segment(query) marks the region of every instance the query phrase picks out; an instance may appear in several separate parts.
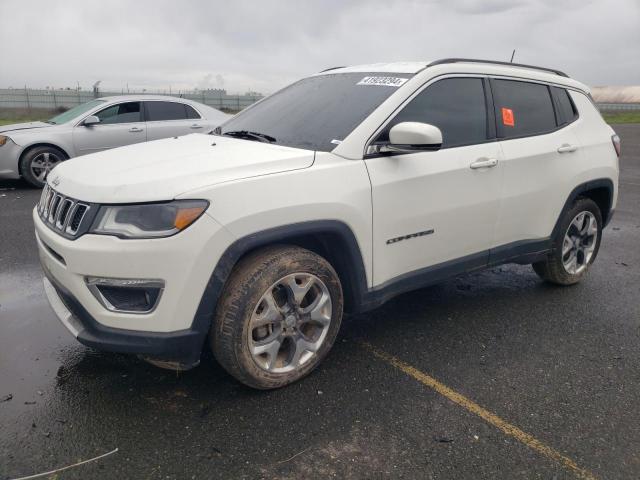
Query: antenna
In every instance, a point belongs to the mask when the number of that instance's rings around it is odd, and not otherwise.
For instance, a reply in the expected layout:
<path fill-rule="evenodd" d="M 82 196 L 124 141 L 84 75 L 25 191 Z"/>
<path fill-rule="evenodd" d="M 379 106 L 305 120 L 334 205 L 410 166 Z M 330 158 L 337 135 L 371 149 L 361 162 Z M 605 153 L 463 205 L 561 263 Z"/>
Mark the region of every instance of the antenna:
<path fill-rule="evenodd" d="M 513 63 L 514 58 L 516 50 L 517 49 L 513 49 L 510 61 L 510 63 Z"/>

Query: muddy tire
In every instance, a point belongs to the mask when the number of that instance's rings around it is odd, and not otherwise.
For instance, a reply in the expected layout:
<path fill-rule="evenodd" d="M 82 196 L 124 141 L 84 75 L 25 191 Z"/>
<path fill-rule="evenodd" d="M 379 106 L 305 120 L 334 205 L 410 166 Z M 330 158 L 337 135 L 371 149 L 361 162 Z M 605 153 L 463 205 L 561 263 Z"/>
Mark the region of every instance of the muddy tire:
<path fill-rule="evenodd" d="M 257 389 L 272 389 L 285 386 L 306 376 L 321 362 L 330 350 L 339 331 L 343 310 L 343 294 L 339 278 L 332 266 L 322 257 L 303 248 L 283 245 L 266 247 L 250 254 L 239 262 L 233 270 L 220 298 L 210 336 L 211 347 L 216 358 L 223 368 L 242 383 Z"/>
<path fill-rule="evenodd" d="M 559 285 L 572 285 L 578 283 L 587 275 L 589 268 L 596 258 L 599 250 L 602 234 L 603 219 L 598 205 L 590 199 L 584 198 L 578 198 L 562 218 L 556 237 L 552 239 L 552 247 L 551 252 L 544 261 L 532 264 L 534 271 L 543 279 L 548 282 Z"/>

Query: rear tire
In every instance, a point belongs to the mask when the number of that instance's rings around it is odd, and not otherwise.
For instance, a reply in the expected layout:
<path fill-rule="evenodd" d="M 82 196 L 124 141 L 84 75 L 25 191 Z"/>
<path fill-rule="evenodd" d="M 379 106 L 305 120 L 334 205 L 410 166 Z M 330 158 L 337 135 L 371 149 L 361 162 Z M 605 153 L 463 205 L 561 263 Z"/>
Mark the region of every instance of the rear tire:
<path fill-rule="evenodd" d="M 47 176 L 54 167 L 68 158 L 66 154 L 59 149 L 51 146 L 39 146 L 27 150 L 22 156 L 20 160 L 20 171 L 24 180 L 32 186 L 36 188 L 41 188 L 45 185 Z"/>
<path fill-rule="evenodd" d="M 272 389 L 285 386 L 306 376 L 321 362 L 330 350 L 339 331 L 343 310 L 343 294 L 339 278 L 332 266 L 322 257 L 310 251 L 294 246 L 270 246 L 250 254 L 239 262 L 232 272 L 220 298 L 210 336 L 211 347 L 216 358 L 223 368 L 242 383 L 257 389 Z"/>
<path fill-rule="evenodd" d="M 602 234 L 602 216 L 599 208 L 595 202 L 587 198 L 578 198 L 573 205 L 563 216 L 556 237 L 552 239 L 552 248 L 545 260 L 532 264 L 534 271 L 545 281 L 559 285 L 570 285 L 578 283 L 587 275 L 589 268 L 597 256 L 599 250 Z"/>

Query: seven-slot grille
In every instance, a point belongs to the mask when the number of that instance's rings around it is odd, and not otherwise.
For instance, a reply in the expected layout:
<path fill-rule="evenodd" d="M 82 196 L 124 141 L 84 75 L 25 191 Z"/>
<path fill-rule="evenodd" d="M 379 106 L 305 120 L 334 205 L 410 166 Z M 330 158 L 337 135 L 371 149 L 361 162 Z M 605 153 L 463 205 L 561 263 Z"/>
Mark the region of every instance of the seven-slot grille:
<path fill-rule="evenodd" d="M 58 193 L 47 184 L 44 188 L 38 206 L 38 213 L 43 222 L 51 228 L 67 235 L 74 236 L 76 235 L 84 217 L 89 209 L 89 205 L 83 203 Z"/>

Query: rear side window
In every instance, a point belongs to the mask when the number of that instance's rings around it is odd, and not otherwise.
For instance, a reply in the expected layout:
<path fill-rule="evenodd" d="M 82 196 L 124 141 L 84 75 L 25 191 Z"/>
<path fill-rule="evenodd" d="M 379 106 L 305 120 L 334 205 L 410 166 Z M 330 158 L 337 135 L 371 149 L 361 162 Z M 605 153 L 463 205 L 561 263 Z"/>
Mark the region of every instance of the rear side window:
<path fill-rule="evenodd" d="M 554 109 L 549 89 L 546 85 L 519 81 L 503 80 L 492 80 L 494 103 L 496 110 L 496 117 L 498 129 L 498 135 L 502 138 L 510 138 L 535 135 L 552 131 L 557 127 Z"/>
<path fill-rule="evenodd" d="M 556 102 L 558 117 L 558 125 L 564 125 L 573 122 L 578 116 L 577 111 L 573 103 L 567 90 L 557 87 L 551 87 L 552 93 L 555 98 Z"/>
<path fill-rule="evenodd" d="M 151 102 L 145 102 L 146 107 L 147 121 L 183 120 L 188 118 L 186 109 L 184 104 L 175 102 L 149 101 Z"/>
<path fill-rule="evenodd" d="M 108 107 L 95 114 L 100 119 L 100 123 L 105 124 L 115 124 L 122 123 L 141 122 L 141 115 L 140 102 L 127 102 Z"/>
<path fill-rule="evenodd" d="M 185 104 L 184 106 L 186 110 L 188 120 L 189 119 L 199 119 L 201 118 L 199 114 L 197 113 L 195 109 L 190 106 Z"/>
<path fill-rule="evenodd" d="M 438 81 L 428 87 L 418 95 L 396 116 L 379 136 L 376 142 L 387 142 L 389 138 L 389 130 L 395 125 L 402 122 L 419 122 L 431 124 L 440 128 L 443 136 L 443 148 L 487 142 L 487 116 L 483 83 L 482 79 L 476 78 L 451 78 Z"/>

